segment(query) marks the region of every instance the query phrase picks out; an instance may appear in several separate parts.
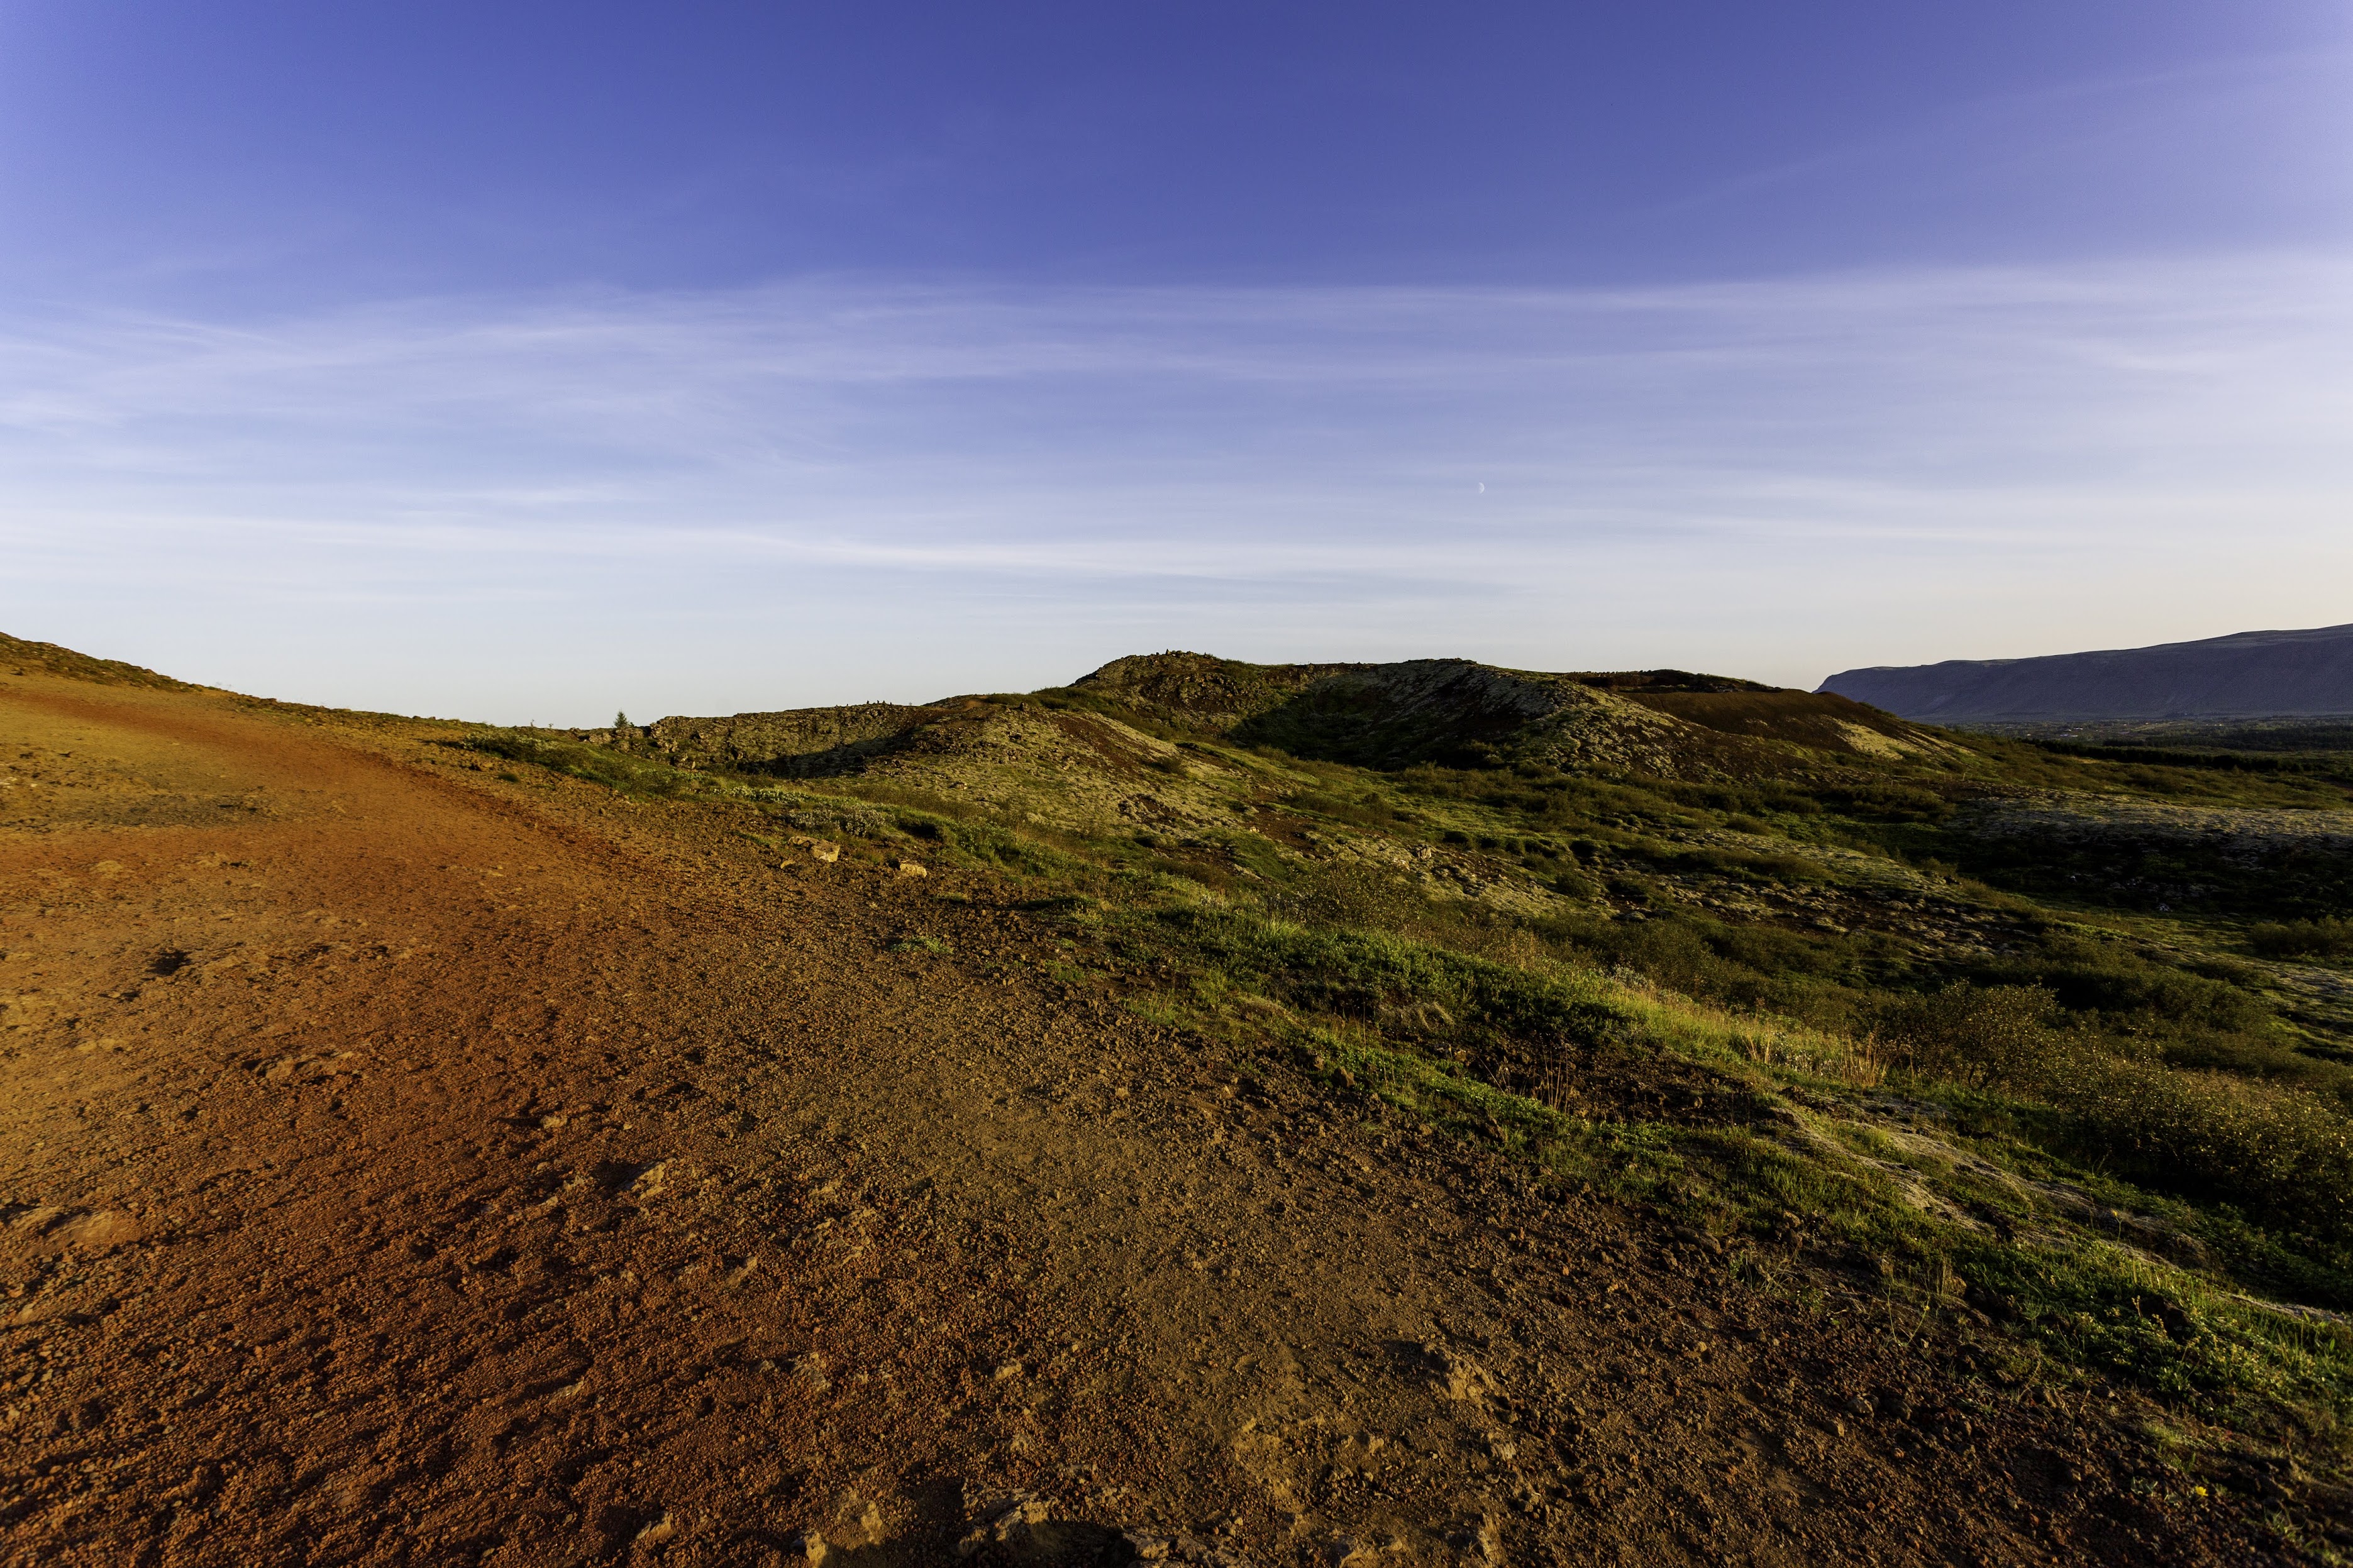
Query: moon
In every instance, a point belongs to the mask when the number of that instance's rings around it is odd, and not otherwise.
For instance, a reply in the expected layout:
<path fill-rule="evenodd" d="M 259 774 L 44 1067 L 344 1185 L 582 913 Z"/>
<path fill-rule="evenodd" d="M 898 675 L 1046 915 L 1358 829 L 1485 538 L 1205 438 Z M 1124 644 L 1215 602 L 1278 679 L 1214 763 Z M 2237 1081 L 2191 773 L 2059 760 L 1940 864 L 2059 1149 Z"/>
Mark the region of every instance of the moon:
<path fill-rule="evenodd" d="M 1477 492 L 1482 494 L 1486 491 L 1483 482 L 1477 483 Z"/>

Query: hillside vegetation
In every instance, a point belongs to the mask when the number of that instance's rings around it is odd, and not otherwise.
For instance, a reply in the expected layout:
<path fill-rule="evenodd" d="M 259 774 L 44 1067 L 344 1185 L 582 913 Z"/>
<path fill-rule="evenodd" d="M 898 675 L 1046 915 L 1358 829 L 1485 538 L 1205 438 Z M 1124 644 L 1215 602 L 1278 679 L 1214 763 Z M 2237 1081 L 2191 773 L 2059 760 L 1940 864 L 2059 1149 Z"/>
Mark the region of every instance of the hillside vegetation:
<path fill-rule="evenodd" d="M 1862 1299 L 1896 1322 L 1954 1324 L 1984 1348 L 1989 1379 L 2096 1373 L 2317 1449 L 2334 1449 L 2353 1383 L 2353 782 L 2336 767 L 2238 766 L 2213 753 L 2144 762 L 1917 726 L 1845 700 L 1681 672 L 1551 676 L 1453 661 L 1271 667 L 1170 653 L 1119 660 L 1064 689 L 570 732 L 481 731 L 457 743 L 645 795 L 722 793 L 760 807 L 782 855 L 838 844 L 852 858 L 988 867 L 1018 882 L 1060 929 L 1060 979 L 1101 985 L 1163 1021 L 1314 1064 L 1336 1095 L 1504 1145 L 1548 1178 L 1673 1208 L 1716 1245 L 1825 1310 Z"/>

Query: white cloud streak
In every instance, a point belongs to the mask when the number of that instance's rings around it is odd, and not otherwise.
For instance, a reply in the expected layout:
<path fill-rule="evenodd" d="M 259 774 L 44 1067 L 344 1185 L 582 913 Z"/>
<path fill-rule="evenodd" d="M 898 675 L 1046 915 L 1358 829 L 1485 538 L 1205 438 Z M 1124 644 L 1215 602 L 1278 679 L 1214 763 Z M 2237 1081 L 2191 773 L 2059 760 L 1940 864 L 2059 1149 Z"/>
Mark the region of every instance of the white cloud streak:
<path fill-rule="evenodd" d="M 760 705 L 1042 683 L 1142 646 L 1205 645 L 1247 657 L 1388 657 L 1445 651 L 1558 668 L 1682 663 L 1799 682 L 1850 663 L 2031 652 L 2353 617 L 2353 271 L 2345 257 L 2306 253 L 2033 269 L 1887 272 L 1645 289 L 1019 289 L 816 281 L 727 293 L 410 301 L 310 319 L 209 322 L 89 314 L 0 323 L 0 602 L 8 627 L 280 694 L 513 719 Z"/>

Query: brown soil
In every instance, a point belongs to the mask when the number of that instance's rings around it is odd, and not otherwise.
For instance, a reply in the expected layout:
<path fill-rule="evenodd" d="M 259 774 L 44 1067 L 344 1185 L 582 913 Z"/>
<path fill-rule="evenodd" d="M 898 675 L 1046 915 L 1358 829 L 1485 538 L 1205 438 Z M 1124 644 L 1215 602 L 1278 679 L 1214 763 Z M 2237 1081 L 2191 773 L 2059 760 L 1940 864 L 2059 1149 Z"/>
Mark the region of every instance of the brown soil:
<path fill-rule="evenodd" d="M 1702 1241 L 1602 1202 L 1537 1195 L 1502 1161 L 1288 1082 L 1240 1086 L 1223 1056 L 1024 967 L 1044 939 L 984 880 L 780 858 L 743 838 L 723 807 L 635 806 L 587 785 L 522 784 L 456 766 L 415 727 L 322 723 L 225 698 L 0 674 L 0 1249 L 6 1557 L 38 1563 L 748 1563 L 834 1562 L 1119 1561 L 1134 1552 L 1243 1563 L 2254 1563 L 2277 1549 L 2238 1516 L 2191 1502 L 2123 1414 L 2030 1384 L 1993 1395 L 1880 1318 L 1822 1316 L 1731 1277 Z"/>

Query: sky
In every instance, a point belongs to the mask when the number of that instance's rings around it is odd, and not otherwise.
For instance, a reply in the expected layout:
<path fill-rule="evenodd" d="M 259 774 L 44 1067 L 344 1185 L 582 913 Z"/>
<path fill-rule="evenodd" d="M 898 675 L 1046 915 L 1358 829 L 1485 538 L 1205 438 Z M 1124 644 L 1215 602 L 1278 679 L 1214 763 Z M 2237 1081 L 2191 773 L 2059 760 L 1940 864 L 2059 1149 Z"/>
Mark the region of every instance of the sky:
<path fill-rule="evenodd" d="M 566 724 L 1054 685 L 1123 654 L 1178 647 L 1260 660 L 1462 656 L 1538 668 L 1691 668 L 1805 687 L 1844 667 L 2078 650 L 2353 620 L 2353 5 L 2177 3 L 1277 5 L 297 3 L 0 0 L 0 629 L 245 690 L 343 706 Z"/>

